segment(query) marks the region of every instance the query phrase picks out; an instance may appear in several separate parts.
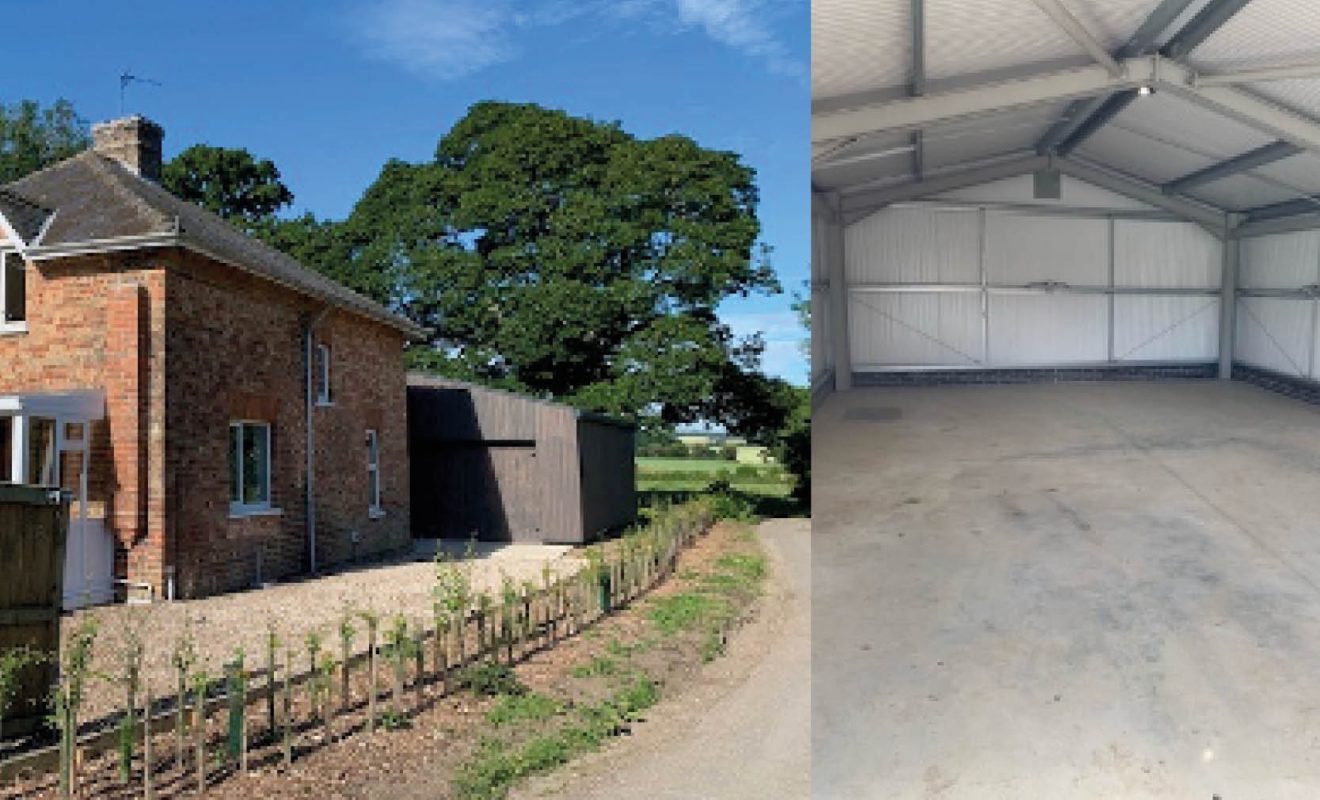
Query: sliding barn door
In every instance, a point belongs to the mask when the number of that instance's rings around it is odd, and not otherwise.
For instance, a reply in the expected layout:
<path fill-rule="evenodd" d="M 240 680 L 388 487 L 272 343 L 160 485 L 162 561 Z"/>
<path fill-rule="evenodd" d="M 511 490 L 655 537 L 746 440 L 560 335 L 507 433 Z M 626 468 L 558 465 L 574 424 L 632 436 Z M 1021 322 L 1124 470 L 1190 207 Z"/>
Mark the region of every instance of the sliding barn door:
<path fill-rule="evenodd" d="M 913 206 L 889 208 L 849 227 L 846 234 L 846 258 L 853 365 L 856 372 L 920 369 L 977 369 L 1204 363 L 1217 359 L 1221 249 L 1219 241 L 1196 225 L 1161 219 L 1132 219 L 1076 213 L 1048 213 L 982 208 Z"/>

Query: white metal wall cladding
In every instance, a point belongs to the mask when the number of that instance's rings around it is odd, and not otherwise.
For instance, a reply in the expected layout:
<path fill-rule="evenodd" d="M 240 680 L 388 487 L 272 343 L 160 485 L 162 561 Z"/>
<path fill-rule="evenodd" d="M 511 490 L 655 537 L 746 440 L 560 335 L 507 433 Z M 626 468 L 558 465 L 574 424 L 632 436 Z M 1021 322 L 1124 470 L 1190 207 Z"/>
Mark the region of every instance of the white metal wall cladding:
<path fill-rule="evenodd" d="M 1023 284 L 1040 281 L 1057 281 L 1078 285 L 1098 286 L 1108 283 L 1108 220 L 1100 219 L 990 212 L 986 214 L 985 257 L 988 281 L 992 284 Z"/>
<path fill-rule="evenodd" d="M 1238 300 L 1235 358 L 1244 363 L 1290 375 L 1320 380 L 1320 302 L 1308 295 L 1304 288 L 1320 284 L 1320 231 L 1307 231 L 1246 239 L 1241 244 L 1240 285 L 1244 294 Z"/>
<path fill-rule="evenodd" d="M 847 228 L 845 232 L 845 269 L 849 285 L 881 283 L 979 283 L 979 219 L 976 210 L 931 210 L 916 208 L 896 208 L 872 215 Z"/>
<path fill-rule="evenodd" d="M 990 333 L 990 364 L 1008 366 L 1049 365 L 1102 362 L 1106 360 L 1108 347 L 1108 303 L 1105 297 L 1096 295 L 1043 294 L 993 295 L 989 298 Z"/>
<path fill-rule="evenodd" d="M 1301 232 L 1249 238 L 1241 241 L 1239 286 L 1244 289 L 1293 289 L 1320 281 L 1320 231 Z"/>
<path fill-rule="evenodd" d="M 886 209 L 846 229 L 850 335 L 854 370 L 912 367 L 1019 367 L 1141 362 L 1208 362 L 1217 358 L 1221 248 L 1219 241 L 1195 225 L 1176 221 L 1111 219 L 1100 216 L 1049 214 L 997 209 L 906 206 Z M 1039 285 L 1046 281 L 1059 283 L 1050 291 Z"/>
<path fill-rule="evenodd" d="M 1114 297 L 1114 340 L 1113 356 L 1115 361 L 1212 361 L 1217 358 L 1219 346 L 1219 298 L 1202 296 L 1121 296 Z"/>
<path fill-rule="evenodd" d="M 811 374 L 813 381 L 822 376 L 833 367 L 833 357 L 830 334 L 832 322 L 830 313 L 828 292 L 825 288 L 813 289 L 811 296 L 812 308 L 811 353 L 812 357 L 812 367 Z"/>
<path fill-rule="evenodd" d="M 981 331 L 981 302 L 979 293 L 851 293 L 849 309 L 849 323 L 853 361 L 856 368 L 879 366 L 971 366 L 979 364 L 982 356 Z"/>
<path fill-rule="evenodd" d="M 1221 285 L 1222 244 L 1216 238 L 1194 223 L 1115 220 L 1114 225 L 1114 276 L 1116 285 L 1126 287 L 1195 288 L 1214 289 Z"/>
<path fill-rule="evenodd" d="M 1289 298 L 1243 297 L 1238 300 L 1236 359 L 1252 365 L 1294 376 L 1310 376 L 1314 372 L 1311 368 L 1311 351 L 1314 345 L 1313 324 L 1315 301 Z"/>

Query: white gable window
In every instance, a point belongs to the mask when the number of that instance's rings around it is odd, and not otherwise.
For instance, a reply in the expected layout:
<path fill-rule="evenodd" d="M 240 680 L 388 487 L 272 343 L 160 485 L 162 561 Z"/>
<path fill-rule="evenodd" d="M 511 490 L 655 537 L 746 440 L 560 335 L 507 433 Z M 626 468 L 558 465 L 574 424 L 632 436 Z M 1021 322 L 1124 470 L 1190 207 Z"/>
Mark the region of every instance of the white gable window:
<path fill-rule="evenodd" d="M 238 421 L 229 425 L 230 513 L 236 516 L 271 511 L 271 439 L 270 424 L 263 422 Z"/>
<path fill-rule="evenodd" d="M 368 429 L 366 433 L 367 456 L 369 515 L 373 517 L 378 517 L 384 514 L 381 499 L 380 464 L 379 438 L 376 430 Z"/>
<path fill-rule="evenodd" d="M 26 264 L 17 252 L 3 250 L 0 254 L 0 332 L 26 330 Z"/>
<path fill-rule="evenodd" d="M 316 396 L 318 405 L 332 405 L 331 380 L 331 348 L 325 344 L 318 344 L 316 348 L 316 372 L 317 390 Z"/>

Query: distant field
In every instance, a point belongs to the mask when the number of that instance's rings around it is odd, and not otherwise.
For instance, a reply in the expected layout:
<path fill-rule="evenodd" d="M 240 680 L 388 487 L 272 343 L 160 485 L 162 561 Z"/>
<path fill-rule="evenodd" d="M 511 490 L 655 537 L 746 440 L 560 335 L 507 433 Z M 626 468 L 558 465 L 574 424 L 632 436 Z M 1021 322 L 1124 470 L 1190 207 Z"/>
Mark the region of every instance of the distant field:
<path fill-rule="evenodd" d="M 649 480 L 639 477 L 637 488 L 640 493 L 688 493 L 705 491 L 709 486 L 709 482 Z M 731 482 L 732 489 L 749 494 L 761 495 L 769 497 L 787 497 L 791 494 L 792 486 L 791 482 L 773 483 L 756 483 L 742 484 L 735 481 Z"/>
<path fill-rule="evenodd" d="M 726 470 L 732 472 L 741 465 L 736 462 L 724 460 L 648 457 L 640 457 L 635 460 L 640 471 L 647 472 L 707 472 L 714 473 L 720 470 Z M 752 465 L 769 470 L 779 471 L 778 465 Z"/>
<path fill-rule="evenodd" d="M 638 470 L 638 490 L 645 492 L 692 492 L 705 489 L 724 472 L 735 490 L 769 496 L 788 496 L 793 484 L 779 464 L 748 465 L 722 460 L 644 457 L 636 459 Z M 754 475 L 747 474 L 749 469 L 756 471 Z M 737 474 L 741 467 L 743 475 Z"/>

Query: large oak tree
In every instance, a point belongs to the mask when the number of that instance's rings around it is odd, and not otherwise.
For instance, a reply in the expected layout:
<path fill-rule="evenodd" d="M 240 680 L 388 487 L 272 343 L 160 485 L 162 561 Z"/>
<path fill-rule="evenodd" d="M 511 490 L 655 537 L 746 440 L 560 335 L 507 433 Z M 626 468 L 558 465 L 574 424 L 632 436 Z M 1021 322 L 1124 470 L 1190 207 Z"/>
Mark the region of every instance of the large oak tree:
<path fill-rule="evenodd" d="M 780 291 L 759 240 L 755 172 L 732 153 L 706 149 L 680 134 L 640 140 L 619 127 L 532 105 L 488 102 L 475 105 L 438 144 L 434 160 L 418 164 L 390 161 L 343 225 L 343 244 L 356 263 L 336 276 L 369 291 L 436 331 L 433 343 L 413 354 L 417 365 L 482 382 L 559 398 L 590 408 L 672 422 L 706 419 L 759 427 L 766 387 L 753 388 L 762 345 L 758 338 L 738 340 L 715 312 L 721 301 L 735 295 Z"/>

